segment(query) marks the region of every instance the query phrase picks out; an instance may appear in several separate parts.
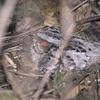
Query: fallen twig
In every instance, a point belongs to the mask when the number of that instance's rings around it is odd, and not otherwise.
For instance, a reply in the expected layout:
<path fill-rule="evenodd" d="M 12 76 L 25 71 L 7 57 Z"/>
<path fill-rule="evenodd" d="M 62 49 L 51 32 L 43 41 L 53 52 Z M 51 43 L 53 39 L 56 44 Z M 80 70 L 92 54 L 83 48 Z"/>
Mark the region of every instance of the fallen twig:
<path fill-rule="evenodd" d="M 7 29 L 8 25 L 8 21 L 9 21 L 12 13 L 15 7 L 17 0 L 6 0 L 5 3 L 5 4 L 3 8 L 0 13 L 0 51 L 1 53 L 2 42 L 3 40 L 1 38 L 5 33 Z"/>
<path fill-rule="evenodd" d="M 12 66 L 14 67 L 12 68 L 17 68 L 17 66 L 7 54 L 5 54 L 5 57 L 7 60 L 11 65 Z"/>
<path fill-rule="evenodd" d="M 100 19 L 100 15 L 99 15 L 92 17 L 78 21 L 75 23 L 78 25 L 84 24 L 90 22 L 99 21 Z"/>
<path fill-rule="evenodd" d="M 49 90 L 43 93 L 43 95 L 49 94 L 50 93 L 54 91 L 56 89 L 53 89 Z"/>
<path fill-rule="evenodd" d="M 10 70 L 8 70 L 9 72 L 17 74 L 28 77 L 44 77 L 44 75 L 39 75 L 32 73 L 29 74 L 25 73 L 17 72 Z"/>
<path fill-rule="evenodd" d="M 93 71 L 89 74 L 91 75 L 89 76 L 92 84 L 93 96 L 94 100 L 99 100 L 98 97 L 97 91 L 96 90 L 96 86 L 95 79 Z"/>
<path fill-rule="evenodd" d="M 20 87 L 18 87 L 14 78 L 12 74 L 12 73 L 9 72 L 7 68 L 8 62 L 9 61 L 5 60 L 5 56 L 4 54 L 4 59 L 1 61 L 4 68 L 4 70 L 9 80 L 10 84 L 11 84 L 14 91 L 17 95 L 20 100 L 26 100 L 26 97 L 25 96 L 20 89 Z"/>
<path fill-rule="evenodd" d="M 69 93 L 81 82 L 88 76 L 89 76 L 89 74 L 93 69 L 95 66 L 96 65 L 92 65 L 90 69 L 75 83 L 71 83 L 69 87 L 65 87 L 67 88 L 65 89 L 64 90 L 61 94 L 62 96 L 61 100 L 66 100 Z"/>
<path fill-rule="evenodd" d="M 61 0 L 61 32 L 63 35 L 63 40 L 61 45 L 55 55 L 54 59 L 52 61 L 51 66 L 47 66 L 51 69 L 47 69 L 49 70 L 47 71 L 45 76 L 42 80 L 40 85 L 39 86 L 37 91 L 33 96 L 34 99 L 37 100 L 38 100 L 43 91 L 46 84 L 49 79 L 50 76 L 53 70 L 53 69 L 58 62 L 59 59 L 61 55 L 64 48 L 68 42 L 71 36 L 70 36 L 73 32 L 73 30 L 75 26 L 75 24 L 74 19 L 69 7 L 68 8 L 68 4 L 66 4 L 65 0 Z"/>
<path fill-rule="evenodd" d="M 0 38 L 3 40 L 8 40 L 16 38 L 21 38 L 25 36 L 27 33 L 28 35 L 32 33 L 31 32 L 33 33 L 44 27 L 43 25 L 35 28 L 31 28 L 30 30 L 23 32 L 18 35 L 10 36 Z"/>
<path fill-rule="evenodd" d="M 93 5 L 91 5 L 92 9 L 92 11 L 98 15 L 100 14 L 100 12 L 99 8 L 98 8 Z"/>
<path fill-rule="evenodd" d="M 9 86 L 11 84 L 2 84 L 4 85 L 0 85 L 0 88 Z"/>
<path fill-rule="evenodd" d="M 88 2 L 90 0 L 86 0 L 84 1 L 72 9 L 71 12 L 75 11 L 76 10 L 84 4 Z"/>

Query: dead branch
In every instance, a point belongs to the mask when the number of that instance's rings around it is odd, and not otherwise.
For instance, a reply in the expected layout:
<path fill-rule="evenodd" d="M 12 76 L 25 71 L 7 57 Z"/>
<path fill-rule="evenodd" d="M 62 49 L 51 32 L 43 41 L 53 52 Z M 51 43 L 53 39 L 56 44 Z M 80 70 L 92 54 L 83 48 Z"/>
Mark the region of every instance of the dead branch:
<path fill-rule="evenodd" d="M 98 97 L 97 90 L 96 92 L 96 87 L 95 78 L 93 74 L 93 70 L 90 74 L 90 77 L 89 75 L 92 85 L 93 94 L 94 100 L 99 100 Z"/>
<path fill-rule="evenodd" d="M 0 86 L 0 89 L 3 87 L 9 86 L 11 84 L 4 84 Z"/>
<path fill-rule="evenodd" d="M 0 13 L 0 50 L 1 52 L 2 42 L 3 40 L 1 38 L 5 33 L 7 29 L 8 25 L 8 21 L 9 21 L 12 13 L 15 7 L 17 0 L 6 0 L 5 4 L 3 8 Z"/>
<path fill-rule="evenodd" d="M 9 79 L 10 84 L 11 84 L 14 91 L 19 98 L 21 100 L 26 100 L 25 95 L 23 95 L 22 91 L 20 89 L 17 85 L 16 81 L 15 81 L 13 76 L 12 73 L 9 72 L 7 68 L 8 62 L 8 61 L 3 59 L 2 62 L 1 62 L 4 67 L 4 70 L 6 74 Z M 5 54 L 4 57 L 5 59 Z"/>
<path fill-rule="evenodd" d="M 88 2 L 90 0 L 86 0 L 84 1 L 75 7 L 71 10 L 72 12 L 76 10 L 84 4 Z"/>
<path fill-rule="evenodd" d="M 33 97 L 35 100 L 38 100 L 44 89 L 44 87 L 49 79 L 50 76 L 52 72 L 55 65 L 57 64 L 60 57 L 64 48 L 68 42 L 70 38 L 70 36 L 73 32 L 73 30 L 75 26 L 75 24 L 73 16 L 69 7 L 68 6 L 67 2 L 64 1 L 66 0 L 61 0 L 61 17 L 60 15 L 61 19 L 61 32 L 63 35 L 63 40 L 61 46 L 60 46 L 58 51 L 56 52 L 55 57 L 52 61 L 51 67 L 50 65 L 49 68 L 51 68 L 47 71 L 45 76 L 42 80 L 41 84 L 39 86 L 37 91 Z"/>
<path fill-rule="evenodd" d="M 24 76 L 29 77 L 45 77 L 43 75 L 39 75 L 32 73 L 28 74 L 26 73 L 16 72 L 11 70 L 7 70 L 12 73 L 13 73 Z"/>
<path fill-rule="evenodd" d="M 99 8 L 98 8 L 93 5 L 91 5 L 92 9 L 92 11 L 98 15 L 100 14 L 100 12 Z"/>
<path fill-rule="evenodd" d="M 87 70 L 87 72 L 75 83 L 71 83 L 69 87 L 65 87 L 67 88 L 65 89 L 64 90 L 61 94 L 62 94 L 62 96 L 61 100 L 66 100 L 67 97 L 70 92 L 78 85 L 79 85 L 79 83 L 83 81 L 88 75 L 89 77 L 89 74 L 93 69 L 95 66 L 95 64 L 91 66 L 89 70 Z"/>
<path fill-rule="evenodd" d="M 99 21 L 100 19 L 100 15 L 99 15 L 92 17 L 78 21 L 75 23 L 78 25 L 84 24 L 90 22 Z"/>
<path fill-rule="evenodd" d="M 43 25 L 35 28 L 31 28 L 30 30 L 23 32 L 20 34 L 12 36 L 3 37 L 0 39 L 7 40 L 17 38 L 21 38 L 27 35 L 28 33 L 28 35 L 31 34 L 32 31 L 34 33 L 40 29 L 42 29 L 44 26 Z"/>

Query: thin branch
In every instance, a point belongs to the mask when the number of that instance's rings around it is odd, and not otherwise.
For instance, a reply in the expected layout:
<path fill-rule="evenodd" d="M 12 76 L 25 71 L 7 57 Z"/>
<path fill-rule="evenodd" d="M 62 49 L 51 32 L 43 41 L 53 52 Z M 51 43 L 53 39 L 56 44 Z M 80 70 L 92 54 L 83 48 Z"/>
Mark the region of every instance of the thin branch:
<path fill-rule="evenodd" d="M 17 66 L 8 55 L 5 54 L 5 57 L 7 60 L 11 65 L 12 66 L 14 67 L 12 68 L 17 68 Z"/>
<path fill-rule="evenodd" d="M 10 84 L 2 84 L 4 85 L 0 85 L 0 88 L 10 86 Z"/>
<path fill-rule="evenodd" d="M 12 73 L 9 72 L 7 68 L 8 62 L 8 61 L 3 59 L 1 62 L 4 68 L 4 70 L 9 80 L 10 84 L 11 84 L 14 91 L 20 100 L 27 100 L 25 96 L 20 89 L 20 87 L 18 87 L 16 82 L 12 74 Z M 5 54 L 4 57 L 5 59 Z"/>
<path fill-rule="evenodd" d="M 94 100 L 99 100 L 98 97 L 97 91 L 96 90 L 96 86 L 95 79 L 93 71 L 89 74 L 91 75 L 89 76 L 92 84 L 93 96 Z"/>
<path fill-rule="evenodd" d="M 91 5 L 92 11 L 98 15 L 100 14 L 100 12 L 99 8 L 98 8 L 93 5 Z"/>
<path fill-rule="evenodd" d="M 61 32 L 63 35 L 63 39 L 61 44 L 58 50 L 55 54 L 55 56 L 53 60 L 52 61 L 51 65 L 46 67 L 50 68 L 46 73 L 45 77 L 43 78 L 41 83 L 38 88 L 37 92 L 33 95 L 33 98 L 36 100 L 38 100 L 40 96 L 43 92 L 45 86 L 47 82 L 48 81 L 51 74 L 55 66 L 58 62 L 59 59 L 62 54 L 63 49 L 64 49 L 68 42 L 70 38 L 72 33 L 73 33 L 73 30 L 75 26 L 74 18 L 69 7 L 68 6 L 67 2 L 65 0 L 61 0 L 61 12 L 60 10 L 61 14 L 60 16 L 61 18 Z"/>
<path fill-rule="evenodd" d="M 75 23 L 78 25 L 84 24 L 90 22 L 99 21 L 100 19 L 100 15 L 99 15 L 92 17 L 78 21 Z"/>
<path fill-rule="evenodd" d="M 93 69 L 95 66 L 95 64 L 91 66 L 90 69 L 88 69 L 86 73 L 81 77 L 80 78 L 76 83 L 71 83 L 69 87 L 66 87 L 62 93 L 61 92 L 62 98 L 61 100 L 66 100 L 69 93 L 78 85 L 79 85 L 79 83 L 83 81 L 88 75 L 89 77 L 89 74 Z"/>
<path fill-rule="evenodd" d="M 28 74 L 26 73 L 16 72 L 11 70 L 7 70 L 12 73 L 13 73 L 24 76 L 29 77 L 44 77 L 44 75 L 39 75 L 32 73 Z"/>
<path fill-rule="evenodd" d="M 38 27 L 34 28 L 29 29 L 31 30 L 25 31 L 17 35 L 12 36 L 2 37 L 1 39 L 7 40 L 17 38 L 21 38 L 28 34 L 28 35 L 31 34 L 32 31 L 34 33 L 40 29 L 44 28 L 45 26 L 44 27 L 43 25 Z"/>
<path fill-rule="evenodd" d="M 76 10 L 84 4 L 88 2 L 90 0 L 86 0 L 84 1 L 72 9 L 71 12 L 75 11 Z"/>
<path fill-rule="evenodd" d="M 3 8 L 0 13 L 0 51 L 1 53 L 2 42 L 3 40 L 1 38 L 5 33 L 7 29 L 8 25 L 8 21 L 10 20 L 11 14 L 12 14 L 14 9 L 17 2 L 17 0 L 6 0 L 5 4 Z"/>

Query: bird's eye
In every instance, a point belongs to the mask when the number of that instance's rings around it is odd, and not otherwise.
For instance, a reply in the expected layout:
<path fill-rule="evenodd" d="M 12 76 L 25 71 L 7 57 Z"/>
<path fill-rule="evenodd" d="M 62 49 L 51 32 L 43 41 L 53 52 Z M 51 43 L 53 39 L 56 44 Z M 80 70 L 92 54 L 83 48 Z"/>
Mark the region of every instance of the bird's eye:
<path fill-rule="evenodd" d="M 48 42 L 47 41 L 43 41 L 42 40 L 41 45 L 45 47 L 48 46 Z"/>

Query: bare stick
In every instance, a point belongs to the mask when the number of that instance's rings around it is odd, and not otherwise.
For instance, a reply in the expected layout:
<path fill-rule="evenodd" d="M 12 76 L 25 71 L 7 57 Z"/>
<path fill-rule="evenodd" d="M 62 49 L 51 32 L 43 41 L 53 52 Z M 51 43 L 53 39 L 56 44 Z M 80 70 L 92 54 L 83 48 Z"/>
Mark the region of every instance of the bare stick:
<path fill-rule="evenodd" d="M 11 39 L 18 38 L 20 37 L 20 38 L 28 34 L 28 36 L 30 32 L 30 35 L 32 31 L 34 33 L 40 29 L 43 29 L 41 28 L 46 27 L 42 25 L 42 26 L 37 27 L 33 29 L 32 27 L 30 30 L 23 32 L 20 34 L 12 36 L 3 37 L 0 39 L 9 39 L 7 40 Z"/>
<path fill-rule="evenodd" d="M 35 94 L 34 96 L 33 94 L 33 98 L 36 100 L 38 100 L 40 95 L 41 95 L 44 89 L 44 87 L 49 79 L 50 76 L 52 72 L 55 65 L 57 64 L 60 57 L 64 48 L 67 44 L 69 40 L 71 35 L 73 32 L 73 30 L 75 26 L 75 22 L 73 16 L 69 7 L 68 6 L 67 2 L 65 0 L 61 0 L 61 17 L 60 15 L 61 19 L 61 32 L 63 35 L 63 40 L 60 47 L 59 48 L 55 55 L 55 57 L 52 61 L 51 66 L 46 66 L 50 68 L 46 73 L 45 77 L 43 78 L 41 83 L 38 88 L 38 90 Z"/>
<path fill-rule="evenodd" d="M 0 51 L 1 53 L 2 42 L 3 40 L 1 38 L 5 33 L 7 29 L 8 25 L 8 21 L 9 21 L 12 13 L 16 4 L 17 0 L 6 0 L 5 4 L 3 8 L 0 13 Z"/>
<path fill-rule="evenodd" d="M 30 74 L 25 73 L 17 72 L 11 70 L 7 70 L 12 73 L 13 73 L 24 76 L 29 77 L 44 77 L 44 75 L 40 75 L 32 73 Z"/>
<path fill-rule="evenodd" d="M 17 68 L 17 66 L 8 55 L 5 54 L 5 57 L 11 65 L 12 66 L 14 67 L 12 68 Z"/>
<path fill-rule="evenodd" d="M 95 79 L 93 71 L 89 74 L 91 75 L 89 76 L 92 84 L 93 96 L 94 100 L 99 100 L 98 97 L 97 91 L 96 90 L 96 86 Z"/>
<path fill-rule="evenodd" d="M 98 16 L 94 16 L 86 19 L 81 20 L 76 22 L 77 25 L 81 25 L 89 22 L 99 21 L 100 19 L 100 15 L 96 15 Z"/>
<path fill-rule="evenodd" d="M 90 0 L 86 0 L 84 1 L 75 7 L 71 10 L 72 12 L 76 10 L 84 4 L 88 2 Z"/>
<path fill-rule="evenodd" d="M 6 74 L 9 79 L 10 84 L 11 84 L 14 91 L 20 100 L 27 100 L 25 96 L 17 85 L 16 82 L 15 78 L 14 78 L 12 73 L 9 72 L 7 68 L 8 62 L 9 61 L 5 60 L 5 56 L 4 54 L 4 58 L 1 62 L 4 68 L 4 70 Z"/>
<path fill-rule="evenodd" d="M 89 77 L 89 74 L 93 69 L 95 66 L 95 64 L 93 64 L 87 71 L 84 75 L 81 76 L 79 80 L 78 79 L 76 83 L 72 83 L 67 87 L 63 90 L 65 91 L 62 91 L 61 96 L 62 96 L 61 100 L 67 100 L 68 94 L 71 93 L 72 90 L 78 85 L 79 85 L 79 83 L 83 81 L 88 75 Z"/>

